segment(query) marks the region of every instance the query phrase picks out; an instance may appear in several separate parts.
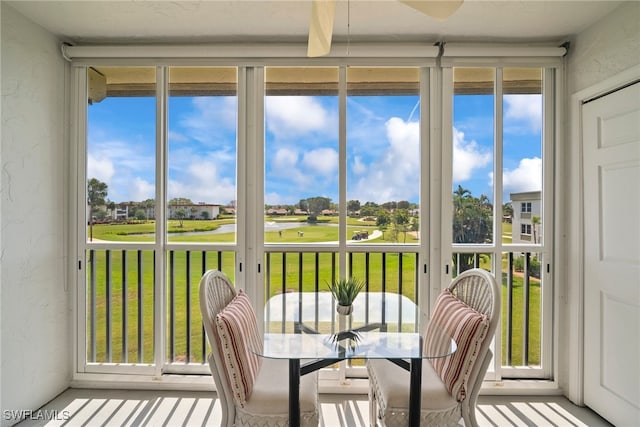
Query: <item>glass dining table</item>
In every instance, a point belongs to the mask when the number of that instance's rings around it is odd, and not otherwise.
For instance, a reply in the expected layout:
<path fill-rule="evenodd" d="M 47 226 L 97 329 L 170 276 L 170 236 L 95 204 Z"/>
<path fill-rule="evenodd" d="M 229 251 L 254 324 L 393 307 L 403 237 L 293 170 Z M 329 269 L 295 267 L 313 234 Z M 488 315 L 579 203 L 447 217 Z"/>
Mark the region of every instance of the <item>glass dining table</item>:
<path fill-rule="evenodd" d="M 418 306 L 405 296 L 391 293 L 375 292 L 361 292 L 355 301 L 353 313 L 346 316 L 337 314 L 335 302 L 329 292 L 294 292 L 275 295 L 268 300 L 265 309 L 264 336 L 263 347 L 254 351 L 262 357 L 289 360 L 289 426 L 300 426 L 300 410 L 299 397 L 300 377 L 344 360 L 355 359 L 387 359 L 410 372 L 409 426 L 418 426 L 420 422 L 422 359 L 445 357 L 456 351 L 456 343 L 442 331 L 430 329 L 429 345 L 424 346 L 421 324 L 424 317 Z"/>

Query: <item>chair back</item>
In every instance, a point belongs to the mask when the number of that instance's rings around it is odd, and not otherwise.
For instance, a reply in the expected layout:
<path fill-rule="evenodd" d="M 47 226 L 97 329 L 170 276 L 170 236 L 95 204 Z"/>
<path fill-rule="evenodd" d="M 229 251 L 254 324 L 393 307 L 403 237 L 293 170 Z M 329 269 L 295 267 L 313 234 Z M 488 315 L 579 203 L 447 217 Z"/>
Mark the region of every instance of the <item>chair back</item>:
<path fill-rule="evenodd" d="M 208 270 L 200 280 L 199 300 L 204 328 L 212 351 L 208 358 L 209 365 L 216 385 L 217 393 L 221 403 L 222 413 L 222 427 L 233 427 L 235 416 L 235 408 L 231 388 L 224 371 L 225 367 L 215 321 L 216 315 L 222 311 L 237 295 L 236 289 L 225 274 L 216 270 Z"/>
<path fill-rule="evenodd" d="M 479 392 L 491 359 L 493 355 L 490 349 L 490 345 L 493 340 L 499 319 L 501 303 L 501 290 L 494 276 L 486 270 L 476 268 L 465 271 L 456 277 L 448 288 L 454 296 L 475 310 L 488 316 L 489 324 L 486 336 L 480 347 L 476 361 L 471 371 L 468 382 L 468 394 L 462 407 L 464 420 L 470 420 L 472 425 L 476 424 L 475 414 L 474 410 Z"/>

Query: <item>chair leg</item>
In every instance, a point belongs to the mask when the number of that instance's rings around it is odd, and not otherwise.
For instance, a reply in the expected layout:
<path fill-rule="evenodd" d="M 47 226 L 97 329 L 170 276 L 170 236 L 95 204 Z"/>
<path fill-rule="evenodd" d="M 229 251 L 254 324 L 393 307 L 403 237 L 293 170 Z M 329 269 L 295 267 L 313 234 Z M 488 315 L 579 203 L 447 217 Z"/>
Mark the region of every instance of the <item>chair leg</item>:
<path fill-rule="evenodd" d="M 368 395 L 369 399 L 369 427 L 377 427 L 377 403 L 375 393 L 373 387 L 370 386 Z"/>

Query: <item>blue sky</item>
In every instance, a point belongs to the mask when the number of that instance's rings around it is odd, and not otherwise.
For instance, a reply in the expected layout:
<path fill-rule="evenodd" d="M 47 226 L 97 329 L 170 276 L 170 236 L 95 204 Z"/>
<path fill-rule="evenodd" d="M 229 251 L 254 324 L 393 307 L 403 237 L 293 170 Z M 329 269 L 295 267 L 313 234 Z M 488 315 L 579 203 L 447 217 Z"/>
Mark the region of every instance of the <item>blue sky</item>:
<path fill-rule="evenodd" d="M 266 98 L 265 204 L 294 204 L 304 197 L 322 196 L 338 200 L 338 99 L 334 96 L 280 96 Z M 392 200 L 418 201 L 419 147 L 418 96 L 350 96 L 347 101 L 347 198 L 380 203 Z M 169 101 L 168 197 L 186 197 L 198 202 L 225 204 L 235 199 L 237 101 L 235 97 L 172 97 Z M 124 98 L 108 98 L 89 107 L 87 175 L 108 183 L 109 199 L 117 202 L 155 198 L 155 98 Z M 493 200 L 493 97 L 489 95 L 459 95 L 454 98 L 454 146 L 453 188 L 460 184 L 477 196 L 484 194 Z M 506 95 L 504 99 L 504 197 L 506 202 L 509 192 L 541 190 L 541 140 L 542 108 L 540 95 Z"/>

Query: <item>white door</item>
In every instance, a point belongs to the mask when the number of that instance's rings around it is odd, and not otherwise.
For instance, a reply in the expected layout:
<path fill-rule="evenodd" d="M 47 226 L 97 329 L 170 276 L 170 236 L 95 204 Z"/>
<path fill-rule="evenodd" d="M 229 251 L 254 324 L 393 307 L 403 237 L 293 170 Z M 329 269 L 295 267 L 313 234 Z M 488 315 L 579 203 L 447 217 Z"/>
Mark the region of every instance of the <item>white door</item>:
<path fill-rule="evenodd" d="M 584 247 L 585 261 L 585 319 L 584 390 L 585 404 L 617 426 L 640 426 L 640 420 L 640 82 L 583 105 L 584 183 L 584 205 L 585 227 Z"/>

